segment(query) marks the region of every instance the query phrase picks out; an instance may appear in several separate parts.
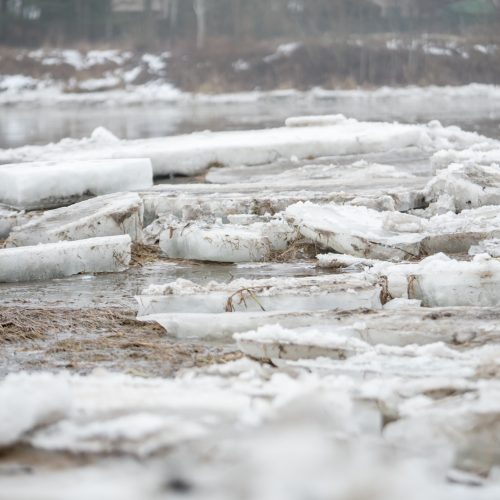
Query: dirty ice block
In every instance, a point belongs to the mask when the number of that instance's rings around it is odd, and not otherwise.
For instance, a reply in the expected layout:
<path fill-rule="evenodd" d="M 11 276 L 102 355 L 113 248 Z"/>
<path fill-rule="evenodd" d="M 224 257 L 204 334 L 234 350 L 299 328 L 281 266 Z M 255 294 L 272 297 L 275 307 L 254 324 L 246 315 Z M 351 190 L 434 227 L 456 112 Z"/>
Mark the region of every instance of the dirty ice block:
<path fill-rule="evenodd" d="M 13 247 L 35 245 L 41 243 L 55 243 L 59 241 L 71 241 L 99 237 L 112 236 L 127 234 L 135 241 L 142 241 L 143 215 L 143 202 L 137 193 L 117 193 L 90 199 L 70 206 L 48 211 L 42 215 L 32 219 L 27 223 L 14 229 L 7 240 L 7 247 Z"/>
<path fill-rule="evenodd" d="M 166 224 L 160 236 L 160 248 L 169 258 L 234 263 L 244 262 L 263 261 L 270 258 L 273 252 L 284 251 L 297 235 L 297 231 L 285 222 L 280 220 L 273 220 L 265 223 L 256 223 L 246 226 L 231 224 L 206 224 L 193 221 L 187 223 L 171 222 Z"/>

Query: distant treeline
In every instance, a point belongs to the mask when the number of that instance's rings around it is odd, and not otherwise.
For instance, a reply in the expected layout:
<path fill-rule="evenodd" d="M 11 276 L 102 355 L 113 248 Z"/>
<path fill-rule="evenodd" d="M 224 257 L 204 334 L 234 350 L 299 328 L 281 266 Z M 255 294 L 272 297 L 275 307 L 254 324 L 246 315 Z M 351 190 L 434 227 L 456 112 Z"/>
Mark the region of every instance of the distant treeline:
<path fill-rule="evenodd" d="M 462 33 L 471 29 L 500 30 L 500 0 L 198 0 L 0 0 L 0 39 L 3 43 L 35 46 L 44 43 L 56 45 L 86 41 L 90 42 L 120 40 L 139 45 L 153 45 L 158 41 L 174 43 L 190 43 L 202 46 L 212 40 L 231 37 L 235 43 L 274 38 L 339 37 L 349 34 L 371 34 L 381 32 L 411 33 L 416 32 Z"/>

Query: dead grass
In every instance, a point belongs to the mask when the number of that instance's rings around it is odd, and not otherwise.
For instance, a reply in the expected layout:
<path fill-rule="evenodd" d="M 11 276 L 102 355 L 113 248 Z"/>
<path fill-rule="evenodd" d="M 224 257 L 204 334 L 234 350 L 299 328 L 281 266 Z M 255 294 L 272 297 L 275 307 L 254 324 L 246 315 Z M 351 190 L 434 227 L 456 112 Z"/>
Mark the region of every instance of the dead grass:
<path fill-rule="evenodd" d="M 161 257 L 161 250 L 156 246 L 146 245 L 139 243 L 134 243 L 132 247 L 132 255 L 131 266 L 141 267 L 148 264 L 158 261 Z"/>
<path fill-rule="evenodd" d="M 0 343 L 40 339 L 49 334 L 68 332 L 74 333 L 104 330 L 113 332 L 119 331 L 125 327 L 130 328 L 144 328 L 144 323 L 135 320 L 135 314 L 131 311 L 119 309 L 85 309 L 81 310 L 61 309 L 43 309 L 0 307 Z M 161 331 L 159 326 L 147 325 L 154 330 Z"/>
<path fill-rule="evenodd" d="M 43 309 L 0 307 L 0 366 L 16 353 L 16 368 L 28 370 L 50 370 L 63 368 L 74 371 L 86 373 L 98 368 L 121 371 L 140 376 L 171 376 L 181 369 L 228 362 L 244 356 L 233 346 L 216 346 L 200 342 L 180 341 L 169 337 L 164 329 L 157 324 L 136 321 L 134 311 L 125 309 L 85 309 L 79 310 L 56 308 Z"/>
<path fill-rule="evenodd" d="M 314 259 L 321 251 L 317 244 L 308 240 L 300 239 L 292 243 L 285 251 L 272 253 L 270 259 L 271 261 L 279 263 L 284 263 L 307 259 Z"/>

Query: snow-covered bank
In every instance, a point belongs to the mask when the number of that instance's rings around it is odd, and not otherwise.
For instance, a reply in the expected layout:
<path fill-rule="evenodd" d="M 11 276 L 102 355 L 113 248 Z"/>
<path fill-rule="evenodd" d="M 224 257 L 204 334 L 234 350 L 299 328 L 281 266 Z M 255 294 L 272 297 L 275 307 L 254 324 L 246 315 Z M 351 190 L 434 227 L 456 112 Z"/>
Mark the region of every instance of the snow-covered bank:
<path fill-rule="evenodd" d="M 401 105 L 407 111 L 414 114 L 425 109 L 430 110 L 438 105 L 450 112 L 468 109 L 477 114 L 478 109 L 470 109 L 474 104 L 483 110 L 495 108 L 500 101 L 500 85 L 472 84 L 461 86 L 432 86 L 384 87 L 374 90 L 331 90 L 316 88 L 306 91 L 293 90 L 259 91 L 232 93 L 209 94 L 184 92 L 167 83 L 155 81 L 142 85 L 129 85 L 124 89 L 113 89 L 101 90 L 97 87 L 94 91 L 89 88 L 76 92 L 66 92 L 63 85 L 52 82 L 37 81 L 31 78 L 13 75 L 0 80 L 0 106 L 61 107 L 88 106 L 103 106 L 107 107 L 186 104 L 223 105 L 285 101 L 292 99 L 324 101 L 332 100 L 351 101 L 363 106 L 370 105 Z"/>

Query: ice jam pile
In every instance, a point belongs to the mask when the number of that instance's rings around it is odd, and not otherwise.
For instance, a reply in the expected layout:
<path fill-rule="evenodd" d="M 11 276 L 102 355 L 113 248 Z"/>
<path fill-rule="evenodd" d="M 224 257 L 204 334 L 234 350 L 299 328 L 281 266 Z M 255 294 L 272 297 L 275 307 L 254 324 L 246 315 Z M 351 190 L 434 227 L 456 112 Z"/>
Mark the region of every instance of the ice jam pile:
<path fill-rule="evenodd" d="M 141 252 L 150 251 L 152 262 L 140 264 L 179 270 L 173 280 L 155 279 L 136 291 L 115 291 L 129 301 L 135 296 L 138 325 L 158 325 L 172 342 L 228 344 L 241 353 L 234 361 L 181 370 L 173 378 L 145 377 L 124 366 L 119 369 L 29 371 L 20 369 L 0 381 L 0 477 L 0 499 L 43 498 L 155 499 L 159 498 L 293 500 L 317 499 L 416 500 L 492 500 L 500 497 L 500 142 L 436 122 L 423 125 L 360 122 L 340 116 L 290 118 L 282 128 L 242 132 L 200 133 L 177 137 L 124 141 L 101 128 L 85 139 L 0 151 L 0 239 L 0 277 L 2 296 L 21 283 L 29 289 L 45 279 L 60 287 L 70 276 L 117 272 L 129 277 Z M 191 265 L 212 272 L 218 264 L 231 270 L 223 280 L 182 271 Z M 185 183 L 153 184 L 153 178 L 189 176 Z"/>

